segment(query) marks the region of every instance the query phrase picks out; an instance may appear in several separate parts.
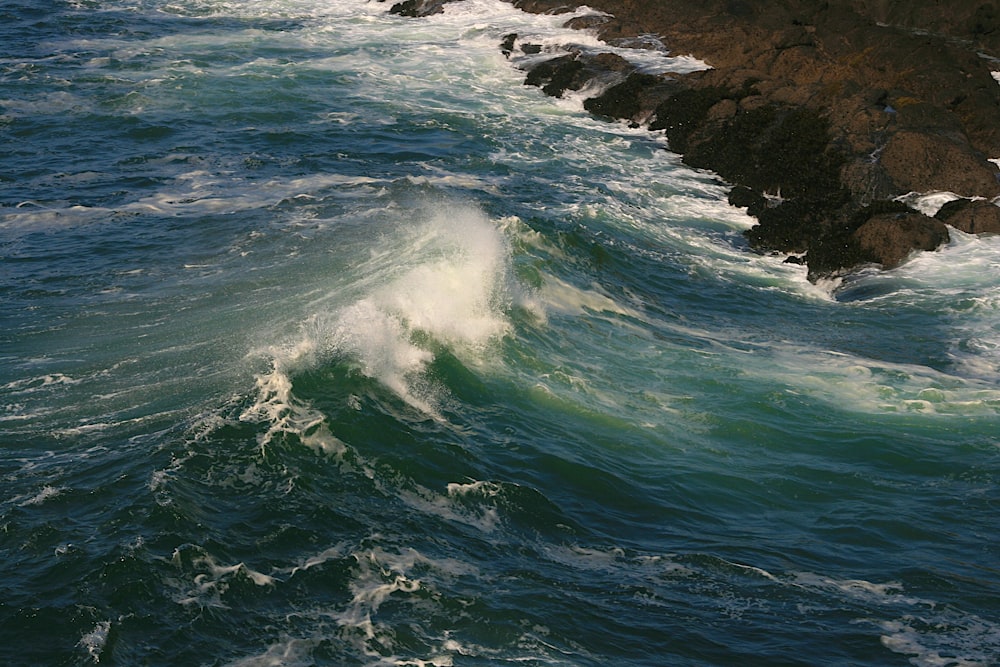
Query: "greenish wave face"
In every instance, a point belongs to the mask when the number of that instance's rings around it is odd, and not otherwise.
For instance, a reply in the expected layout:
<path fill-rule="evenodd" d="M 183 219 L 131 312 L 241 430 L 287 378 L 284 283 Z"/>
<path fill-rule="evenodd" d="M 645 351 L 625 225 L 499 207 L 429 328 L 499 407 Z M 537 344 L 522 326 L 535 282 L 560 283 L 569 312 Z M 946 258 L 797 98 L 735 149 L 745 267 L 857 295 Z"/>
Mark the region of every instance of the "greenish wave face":
<path fill-rule="evenodd" d="M 726 203 L 727 186 L 711 174 L 688 169 L 657 134 L 587 117 L 579 96 L 555 100 L 522 83 L 525 54 L 501 55 L 499 42 L 512 31 L 552 56 L 563 44 L 602 49 L 592 34 L 563 28 L 567 15 L 528 15 L 498 0 L 463 0 L 422 21 L 391 16 L 386 3 L 308 0 L 19 2 L 0 7 L 0 393 L 0 654 L 8 664 L 331 665 L 993 664 L 1000 653 L 996 561 L 1000 403 L 998 237 L 963 236 L 890 272 L 866 271 L 831 285 L 810 285 L 802 268 L 750 252 L 741 235 L 754 221 Z M 690 71 L 704 64 L 656 49 L 615 51 L 652 71 Z"/>

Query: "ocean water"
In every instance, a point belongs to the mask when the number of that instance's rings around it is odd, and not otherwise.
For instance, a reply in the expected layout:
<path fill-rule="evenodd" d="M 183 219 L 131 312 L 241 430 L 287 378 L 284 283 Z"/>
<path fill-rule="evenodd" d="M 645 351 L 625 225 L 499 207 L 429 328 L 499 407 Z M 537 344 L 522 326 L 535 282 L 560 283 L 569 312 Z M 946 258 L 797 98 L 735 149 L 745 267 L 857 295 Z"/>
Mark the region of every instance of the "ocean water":
<path fill-rule="evenodd" d="M 811 286 L 801 268 L 749 252 L 741 234 L 753 221 L 727 204 L 725 183 L 682 165 L 660 136 L 586 115 L 579 95 L 557 101 L 532 88 L 498 46 L 510 31 L 547 48 L 540 58 L 569 43 L 602 49 L 594 36 L 560 28 L 567 16 L 531 16 L 497 0 L 456 1 L 443 14 L 418 20 L 388 15 L 389 3 L 340 0 L 14 0 L 0 4 L 0 659 L 10 665 L 853 665 L 984 666 L 1000 661 L 1000 238 L 963 236 L 890 272 L 865 271 L 836 283 Z M 687 71 L 701 64 L 655 49 L 617 51 L 652 71 Z"/>

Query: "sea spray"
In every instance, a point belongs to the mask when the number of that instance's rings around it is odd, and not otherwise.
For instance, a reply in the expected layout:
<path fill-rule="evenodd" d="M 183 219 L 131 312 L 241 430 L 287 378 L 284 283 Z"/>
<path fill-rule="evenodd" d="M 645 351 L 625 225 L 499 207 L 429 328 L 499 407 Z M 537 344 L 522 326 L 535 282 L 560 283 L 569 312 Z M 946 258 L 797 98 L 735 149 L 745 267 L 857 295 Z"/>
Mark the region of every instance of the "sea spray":
<path fill-rule="evenodd" d="M 427 365 L 435 359 L 435 350 L 443 348 L 460 357 L 479 357 L 511 329 L 507 314 L 514 300 L 524 293 L 515 282 L 511 270 L 511 250 L 505 235 L 481 210 L 464 204 L 434 203 L 414 211 L 415 223 L 412 227 L 401 227 L 360 263 L 370 274 L 358 278 L 369 286 L 366 294 L 350 304 L 307 315 L 293 341 L 261 351 L 271 359 L 269 371 L 257 376 L 258 400 L 242 414 L 243 420 L 260 419 L 271 425 L 261 439 L 264 446 L 276 432 L 294 432 L 327 451 L 338 451 L 342 446 L 323 424 L 323 417 L 294 395 L 293 387 L 295 374 L 333 361 L 350 364 L 358 374 L 378 381 L 417 411 L 433 418 L 440 418 L 439 401 L 443 389 L 426 376 Z"/>

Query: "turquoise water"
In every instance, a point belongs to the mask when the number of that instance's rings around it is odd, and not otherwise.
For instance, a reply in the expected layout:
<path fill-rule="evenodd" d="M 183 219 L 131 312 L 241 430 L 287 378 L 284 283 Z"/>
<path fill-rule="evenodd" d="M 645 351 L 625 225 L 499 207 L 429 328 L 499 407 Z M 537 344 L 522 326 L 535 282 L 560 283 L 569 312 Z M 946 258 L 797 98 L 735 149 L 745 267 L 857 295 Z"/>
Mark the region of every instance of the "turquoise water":
<path fill-rule="evenodd" d="M 352 1 L 22 0 L 0 6 L 0 657 L 18 665 L 991 665 L 1000 662 L 1000 271 L 1000 237 L 954 236 L 949 246 L 891 271 L 811 286 L 801 268 L 749 252 L 741 234 L 753 221 L 726 204 L 726 184 L 682 165 L 659 135 L 588 117 L 579 98 L 547 99 L 498 50 L 511 31 L 553 50 L 570 41 L 601 49 L 594 37 L 561 29 L 565 17 L 528 16 L 497 0 L 464 0 L 423 21 L 389 16 L 387 3 Z M 622 50 L 653 71 L 690 70 L 697 61 Z"/>

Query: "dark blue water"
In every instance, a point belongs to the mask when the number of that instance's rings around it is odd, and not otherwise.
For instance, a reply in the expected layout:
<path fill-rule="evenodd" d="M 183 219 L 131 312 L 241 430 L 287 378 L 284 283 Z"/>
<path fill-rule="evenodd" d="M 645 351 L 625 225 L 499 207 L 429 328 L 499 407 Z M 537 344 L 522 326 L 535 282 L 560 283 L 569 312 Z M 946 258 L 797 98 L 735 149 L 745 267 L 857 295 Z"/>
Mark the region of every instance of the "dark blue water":
<path fill-rule="evenodd" d="M 17 665 L 992 665 L 1000 661 L 1000 386 L 1000 238 L 953 234 L 952 244 L 889 272 L 868 271 L 837 283 L 809 285 L 801 268 L 750 253 L 741 234 L 753 221 L 726 204 L 726 184 L 681 165 L 661 136 L 589 118 L 578 99 L 547 99 L 498 51 L 501 37 L 514 31 L 555 51 L 566 42 L 604 49 L 592 36 L 560 28 L 566 16 L 528 16 L 497 0 L 464 0 L 425 20 L 400 19 L 375 2 L 161 0 L 29 2 L 0 6 L 0 657 Z M 621 52 L 655 72 L 698 66 L 657 51 Z"/>

